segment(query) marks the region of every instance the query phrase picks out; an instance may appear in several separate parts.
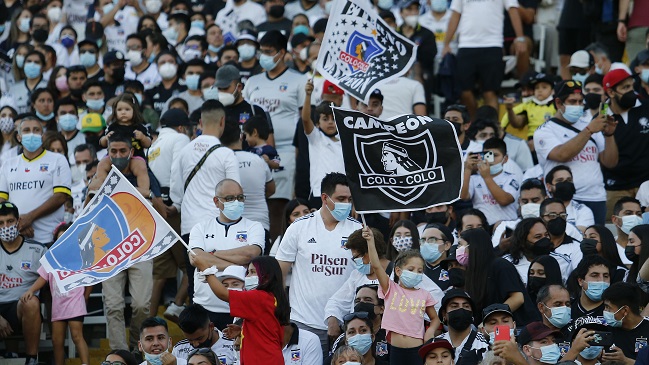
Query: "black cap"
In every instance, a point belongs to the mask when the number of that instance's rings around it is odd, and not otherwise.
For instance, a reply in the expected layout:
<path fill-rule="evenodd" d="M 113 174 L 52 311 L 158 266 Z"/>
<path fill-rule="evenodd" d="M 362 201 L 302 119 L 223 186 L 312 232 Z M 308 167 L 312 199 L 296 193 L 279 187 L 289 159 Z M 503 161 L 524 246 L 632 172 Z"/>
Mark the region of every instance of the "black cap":
<path fill-rule="evenodd" d="M 468 300 L 471 306 L 473 312 L 475 312 L 475 305 L 472 299 L 468 293 L 461 289 L 454 288 L 447 291 L 442 299 L 442 302 L 439 311 L 445 310 L 447 306 L 451 299 L 458 298 L 464 298 Z"/>
<path fill-rule="evenodd" d="M 384 98 L 383 94 L 381 93 L 380 89 L 375 89 L 371 92 L 370 97 L 371 98 L 376 98 L 383 102 Z"/>
<path fill-rule="evenodd" d="M 120 51 L 114 50 L 106 53 L 103 57 L 103 64 L 106 65 L 116 61 L 125 61 L 125 57 L 123 53 Z"/>
<path fill-rule="evenodd" d="M 168 110 L 164 113 L 160 119 L 160 125 L 163 127 L 189 126 L 190 124 L 189 118 L 183 110 L 174 108 Z"/>
<path fill-rule="evenodd" d="M 515 89 L 516 88 L 526 87 L 530 85 L 532 80 L 535 78 L 538 73 L 537 72 L 532 70 L 533 71 L 529 71 L 523 75 L 515 85 Z"/>
<path fill-rule="evenodd" d="M 102 39 L 104 31 L 104 28 L 100 22 L 99 22 L 91 21 L 93 22 L 89 22 L 86 24 L 85 35 L 85 40 L 83 41 L 92 41 L 96 42 L 98 40 Z"/>
<path fill-rule="evenodd" d="M 530 86 L 534 86 L 539 83 L 543 82 L 548 84 L 552 87 L 554 87 L 554 80 L 551 76 L 544 73 L 537 73 L 530 81 Z"/>
<path fill-rule="evenodd" d="M 312 42 L 316 39 L 314 37 L 300 33 L 293 35 L 290 42 L 292 48 L 296 48 L 299 45 L 308 40 Z"/>
<path fill-rule="evenodd" d="M 508 314 L 509 316 L 513 317 L 513 315 L 509 306 L 509 305 L 501 303 L 494 303 L 484 308 L 482 311 L 483 322 L 492 314 L 499 312 Z"/>
<path fill-rule="evenodd" d="M 454 242 L 454 238 L 452 230 L 446 226 L 442 224 L 436 223 L 430 223 L 425 226 L 424 231 L 427 229 L 432 228 L 440 230 L 451 244 Z"/>
<path fill-rule="evenodd" d="M 579 82 L 571 80 L 566 80 L 568 81 L 563 81 L 559 82 L 555 85 L 554 90 L 555 98 L 563 98 L 568 96 L 572 94 L 582 94 L 582 84 Z"/>
<path fill-rule="evenodd" d="M 317 20 L 313 26 L 312 29 L 314 34 L 320 33 L 325 31 L 327 24 L 327 19 L 325 18 L 320 18 L 322 19 Z"/>

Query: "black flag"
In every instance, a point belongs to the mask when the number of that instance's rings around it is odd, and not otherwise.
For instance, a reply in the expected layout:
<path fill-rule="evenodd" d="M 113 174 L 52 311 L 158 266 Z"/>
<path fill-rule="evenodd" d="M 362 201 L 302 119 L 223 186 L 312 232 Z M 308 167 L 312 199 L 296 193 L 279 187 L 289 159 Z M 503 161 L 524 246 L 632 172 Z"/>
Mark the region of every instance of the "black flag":
<path fill-rule="evenodd" d="M 405 211 L 421 210 L 436 205 L 451 203 L 459 199 L 462 184 L 463 164 L 461 148 L 453 126 L 447 120 L 414 115 L 402 115 L 387 121 L 382 121 L 361 112 L 333 107 L 335 119 L 342 143 L 346 173 L 348 177 L 356 211 L 361 213 Z"/>

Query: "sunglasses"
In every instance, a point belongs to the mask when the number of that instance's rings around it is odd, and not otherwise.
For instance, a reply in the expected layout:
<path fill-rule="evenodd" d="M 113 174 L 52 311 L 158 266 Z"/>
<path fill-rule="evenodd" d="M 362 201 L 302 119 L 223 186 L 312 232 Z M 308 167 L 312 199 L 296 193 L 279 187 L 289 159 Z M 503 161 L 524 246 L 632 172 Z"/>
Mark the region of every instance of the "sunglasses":
<path fill-rule="evenodd" d="M 187 361 L 188 360 L 193 356 L 197 354 L 204 355 L 211 355 L 212 358 L 215 358 L 215 355 L 211 348 L 197 348 L 188 353 L 187 357 Z"/>
<path fill-rule="evenodd" d="M 524 180 L 521 184 L 521 186 L 529 184 L 533 186 L 543 187 L 543 182 L 540 180 L 536 178 L 531 178 Z"/>
<path fill-rule="evenodd" d="M 0 203 L 0 208 L 6 208 L 4 207 L 14 209 L 15 207 L 16 206 L 9 202 L 4 202 Z"/>
<path fill-rule="evenodd" d="M 344 316 L 343 319 L 344 322 L 348 322 L 352 320 L 357 318 L 360 319 L 365 319 L 369 318 L 369 313 L 367 312 L 352 312 L 354 313 L 350 313 Z"/>
<path fill-rule="evenodd" d="M 112 362 L 108 361 L 104 361 L 100 363 L 102 364 L 100 365 L 127 365 L 127 364 L 121 361 L 114 361 Z"/>

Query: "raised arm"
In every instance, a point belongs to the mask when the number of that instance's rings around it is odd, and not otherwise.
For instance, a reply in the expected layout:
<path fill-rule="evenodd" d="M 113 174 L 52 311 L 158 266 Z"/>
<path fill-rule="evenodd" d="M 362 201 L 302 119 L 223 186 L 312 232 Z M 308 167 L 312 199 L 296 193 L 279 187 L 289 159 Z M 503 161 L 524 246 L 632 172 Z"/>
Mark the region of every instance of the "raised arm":
<path fill-rule="evenodd" d="M 367 241 L 368 247 L 368 251 L 370 262 L 371 267 L 373 271 L 377 276 L 378 280 L 383 292 L 387 293 L 389 289 L 389 277 L 382 266 L 377 252 L 375 244 L 374 235 L 372 231 L 368 226 L 364 226 L 362 230 L 363 238 Z"/>
<path fill-rule="evenodd" d="M 305 98 L 303 107 L 301 112 L 301 116 L 304 130 L 305 134 L 309 136 L 315 127 L 314 123 L 311 117 L 311 95 L 314 88 L 312 80 L 308 79 L 305 85 Z"/>

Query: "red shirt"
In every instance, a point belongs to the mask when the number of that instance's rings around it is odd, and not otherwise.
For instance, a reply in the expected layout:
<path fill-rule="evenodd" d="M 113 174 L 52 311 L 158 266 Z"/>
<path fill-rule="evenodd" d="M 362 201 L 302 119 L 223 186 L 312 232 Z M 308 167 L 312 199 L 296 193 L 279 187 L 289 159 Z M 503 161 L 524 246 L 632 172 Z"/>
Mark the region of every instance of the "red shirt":
<path fill-rule="evenodd" d="M 284 331 L 275 315 L 276 301 L 272 294 L 261 290 L 252 290 L 250 291 L 229 291 L 230 315 L 234 317 L 239 317 L 244 319 L 242 328 L 240 356 L 242 365 L 258 364 L 262 358 L 264 364 L 273 365 L 284 365 L 282 346 Z"/>

